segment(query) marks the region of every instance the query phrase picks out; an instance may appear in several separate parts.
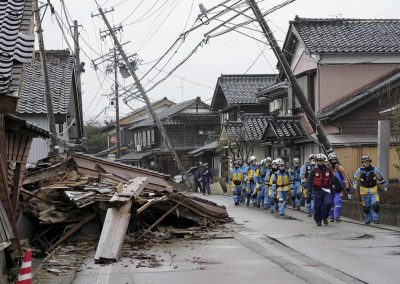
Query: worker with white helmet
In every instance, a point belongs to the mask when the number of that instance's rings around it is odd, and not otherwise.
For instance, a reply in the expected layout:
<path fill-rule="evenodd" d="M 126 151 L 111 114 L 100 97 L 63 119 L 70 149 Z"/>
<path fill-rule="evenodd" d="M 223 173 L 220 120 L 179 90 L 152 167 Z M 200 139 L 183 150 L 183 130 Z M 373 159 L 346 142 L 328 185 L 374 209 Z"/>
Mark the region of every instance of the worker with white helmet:
<path fill-rule="evenodd" d="M 239 165 L 241 170 L 243 174 L 242 192 L 241 196 L 240 197 L 240 203 L 242 203 L 245 201 L 247 186 L 247 179 L 248 165 L 246 161 L 239 161 Z"/>
<path fill-rule="evenodd" d="M 257 160 L 255 156 L 251 156 L 249 159 L 249 166 L 247 172 L 247 188 L 246 195 L 247 199 L 246 202 L 246 206 L 249 206 L 250 200 L 252 197 L 252 195 L 258 184 L 259 169 L 258 169 L 256 164 Z"/>
<path fill-rule="evenodd" d="M 287 169 L 285 167 L 285 163 L 282 159 L 278 159 L 277 163 L 278 169 L 272 176 L 272 190 L 276 192 L 278 200 L 278 206 L 279 216 L 283 217 L 285 214 L 285 203 L 287 199 L 289 191 L 290 191 L 293 186 L 293 183 L 291 175 Z"/>
<path fill-rule="evenodd" d="M 235 161 L 234 164 L 234 168 L 230 171 L 228 179 L 228 183 L 230 186 L 232 191 L 233 197 L 234 202 L 236 206 L 239 205 L 241 198 L 242 193 L 243 173 L 240 167 L 239 161 Z"/>
<path fill-rule="evenodd" d="M 330 211 L 329 218 L 333 223 L 335 221 L 340 223 L 341 219 L 342 193 L 348 189 L 348 183 L 345 172 L 344 168 L 338 164 L 338 160 L 336 152 L 332 152 L 328 155 L 328 159 L 329 163 L 328 166 L 334 174 L 335 178 L 335 191 L 331 194 L 332 198 L 332 202 Z"/>
<path fill-rule="evenodd" d="M 365 223 L 367 225 L 369 225 L 371 221 L 371 206 L 372 208 L 372 220 L 375 224 L 379 224 L 379 203 L 380 199 L 379 192 L 383 189 L 386 193 L 387 189 L 387 185 L 385 180 L 382 174 L 378 168 L 371 165 L 372 159 L 367 155 L 361 157 L 362 166 L 358 169 L 354 175 L 354 187 L 356 190 L 360 189 L 360 194 L 363 200 L 363 207 Z"/>
<path fill-rule="evenodd" d="M 301 188 L 300 167 L 300 159 L 298 158 L 294 158 L 293 161 L 291 168 L 289 170 L 293 180 L 293 185 L 291 193 L 292 205 L 294 210 L 295 209 L 300 210 L 301 198 Z"/>
<path fill-rule="evenodd" d="M 308 216 L 311 217 L 313 213 L 314 210 L 313 195 L 312 191 L 308 183 L 307 184 L 308 177 L 312 169 L 316 167 L 316 156 L 315 154 L 311 154 L 310 153 L 308 162 L 307 162 L 301 167 L 300 172 L 300 176 L 302 187 L 301 189 L 304 197 L 305 197 L 305 205 Z"/>
<path fill-rule="evenodd" d="M 334 175 L 332 171 L 328 168 L 326 162 L 327 156 L 321 153 L 316 155 L 317 167 L 313 168 L 310 173 L 307 180 L 310 187 L 313 191 L 314 207 L 314 219 L 317 226 L 321 226 L 321 222 L 323 221 L 325 225 L 328 225 L 328 221 L 329 213 L 331 205 L 331 193 L 334 188 Z"/>
<path fill-rule="evenodd" d="M 255 207 L 260 208 L 262 203 L 264 204 L 263 207 L 264 208 L 266 207 L 265 203 L 266 187 L 266 178 L 269 170 L 267 166 L 267 159 L 263 159 L 260 164 L 259 170 L 258 183 L 258 190 L 256 186 L 256 190 L 253 193 L 254 198 L 254 202 L 253 203 Z M 268 202 L 268 197 L 267 199 L 267 204 Z"/>
<path fill-rule="evenodd" d="M 278 168 L 278 159 L 276 159 L 272 161 L 271 165 L 271 169 L 268 174 L 267 176 L 268 186 L 268 195 L 270 211 L 272 213 L 274 213 L 277 208 L 276 190 L 273 189 L 272 184 L 273 177 L 276 172 L 277 172 Z"/>

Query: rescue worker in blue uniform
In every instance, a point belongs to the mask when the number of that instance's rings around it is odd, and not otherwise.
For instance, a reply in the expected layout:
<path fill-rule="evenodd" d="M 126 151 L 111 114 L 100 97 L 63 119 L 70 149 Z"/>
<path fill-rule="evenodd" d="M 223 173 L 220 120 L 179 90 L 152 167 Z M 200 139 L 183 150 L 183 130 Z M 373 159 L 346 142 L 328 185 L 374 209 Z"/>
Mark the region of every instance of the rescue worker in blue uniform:
<path fill-rule="evenodd" d="M 230 172 L 228 180 L 229 185 L 230 184 L 233 195 L 233 199 L 236 206 L 239 205 L 241 199 L 242 191 L 242 185 L 244 178 L 243 172 L 239 166 L 239 161 L 235 161 L 234 163 L 234 167 Z"/>
<path fill-rule="evenodd" d="M 268 193 L 269 206 L 272 214 L 273 212 L 274 214 L 276 207 L 276 192 L 272 187 L 272 180 L 273 176 L 276 172 L 278 169 L 277 160 L 273 160 L 271 164 L 271 170 L 268 172 L 266 177 L 268 188 L 267 187 Z"/>
<path fill-rule="evenodd" d="M 210 188 L 212 177 L 211 171 L 208 167 L 208 163 L 204 163 L 204 168 L 201 174 L 201 179 L 203 190 L 203 195 L 207 195 L 206 194 L 210 195 L 211 193 L 211 188 Z"/>
<path fill-rule="evenodd" d="M 368 156 L 362 156 L 362 167 L 359 168 L 354 175 L 354 187 L 357 191 L 359 186 L 360 194 L 363 201 L 363 207 L 365 224 L 369 225 L 371 221 L 371 206 L 372 208 L 372 220 L 375 224 L 379 224 L 379 200 L 380 202 L 379 192 L 383 189 L 386 193 L 387 189 L 387 185 L 385 180 L 381 172 L 377 167 L 373 167 L 371 163 L 372 159 Z"/>
<path fill-rule="evenodd" d="M 272 173 L 272 190 L 276 192 L 278 200 L 278 206 L 279 216 L 284 216 L 285 214 L 285 201 L 287 200 L 288 194 L 292 187 L 293 187 L 293 183 L 292 178 L 289 172 L 285 167 L 285 163 L 282 159 L 278 159 L 277 163 L 278 169 L 273 175 Z"/>
<path fill-rule="evenodd" d="M 267 166 L 267 160 L 263 159 L 260 164 L 258 180 L 258 188 L 253 194 L 255 197 L 254 206 L 258 208 L 262 207 L 261 206 L 261 201 L 263 204 L 263 208 L 267 207 L 266 206 L 266 201 L 267 203 L 268 205 L 268 197 L 265 201 L 266 183 L 266 178 L 269 170 Z"/>
<path fill-rule="evenodd" d="M 308 217 L 311 217 L 313 213 L 314 209 L 314 205 L 312 193 L 312 190 L 308 183 L 307 184 L 308 177 L 311 171 L 316 165 L 316 155 L 312 153 L 309 157 L 309 161 L 304 164 L 301 168 L 300 171 L 300 175 L 302 187 L 301 189 L 303 194 L 303 196 L 305 199 L 305 206 Z"/>
<path fill-rule="evenodd" d="M 293 185 L 291 193 L 292 205 L 294 210 L 295 209 L 300 210 L 301 198 L 301 188 L 300 167 L 300 162 L 299 158 L 295 158 L 294 157 L 292 166 L 290 169 L 290 173 L 293 181 Z"/>
<path fill-rule="evenodd" d="M 335 177 L 335 189 L 332 194 L 332 202 L 330 211 L 329 218 L 331 222 L 340 222 L 341 220 L 342 195 L 344 190 L 345 192 L 348 188 L 348 182 L 346 178 L 345 170 L 342 166 L 338 164 L 337 154 L 333 152 L 328 155 L 328 160 L 330 164 L 329 168 L 331 169 Z"/>
<path fill-rule="evenodd" d="M 256 164 L 257 160 L 255 156 L 251 156 L 249 160 L 249 166 L 247 172 L 247 188 L 246 195 L 247 199 L 246 202 L 246 206 L 249 206 L 250 200 L 252 197 L 252 195 L 258 184 L 258 181 L 259 171 Z"/>
<path fill-rule="evenodd" d="M 321 221 L 323 221 L 325 225 L 328 225 L 328 221 L 329 213 L 331 205 L 331 194 L 333 187 L 334 177 L 333 172 L 329 169 L 325 163 L 327 159 L 326 155 L 320 153 L 316 155 L 317 167 L 313 168 L 310 173 L 307 180 L 310 187 L 313 191 L 314 209 L 314 219 L 317 226 L 321 226 Z"/>
<path fill-rule="evenodd" d="M 243 203 L 245 200 L 246 195 L 247 181 L 247 176 L 248 166 L 246 162 L 240 161 L 239 165 L 241 169 L 244 176 L 243 175 L 242 192 L 240 202 L 241 203 Z"/>

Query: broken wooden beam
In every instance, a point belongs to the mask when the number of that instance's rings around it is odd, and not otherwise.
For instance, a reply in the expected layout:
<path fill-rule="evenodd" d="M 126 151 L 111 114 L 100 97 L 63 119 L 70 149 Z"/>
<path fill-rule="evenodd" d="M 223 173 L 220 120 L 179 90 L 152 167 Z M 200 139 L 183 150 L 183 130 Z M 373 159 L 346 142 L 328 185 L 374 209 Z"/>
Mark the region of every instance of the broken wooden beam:
<path fill-rule="evenodd" d="M 100 262 L 104 262 L 117 261 L 119 258 L 119 256 L 129 223 L 130 218 L 131 216 L 130 211 L 132 204 L 131 200 L 126 203 L 120 208 L 110 208 L 108 209 L 99 241 L 96 251 L 94 259 L 96 263 Z"/>
<path fill-rule="evenodd" d="M 53 201 L 52 201 L 42 198 L 31 192 L 22 188 L 20 190 L 21 194 L 22 193 L 37 199 L 42 201 L 48 204 L 53 204 Z"/>
<path fill-rule="evenodd" d="M 130 210 L 132 206 L 132 198 L 138 198 L 140 194 L 148 183 L 150 178 L 144 177 L 139 177 L 131 181 L 118 190 L 110 201 L 110 202 L 117 203 L 126 202 L 121 208 L 108 208 L 100 238 L 95 255 L 95 262 L 118 261 L 119 256 L 129 223 L 131 215 Z"/>
<path fill-rule="evenodd" d="M 84 225 L 92 220 L 97 216 L 95 215 L 97 214 L 93 213 L 78 223 L 76 224 L 69 230 L 64 234 L 62 235 L 60 239 L 49 248 L 49 251 L 53 250 L 55 248 L 66 240 L 75 233 Z"/>
<path fill-rule="evenodd" d="M 156 221 L 147 229 L 139 236 L 139 240 L 141 238 L 149 232 L 156 226 L 172 212 L 181 204 L 179 203 L 178 203 L 171 208 L 171 209 L 166 212 Z"/>
<path fill-rule="evenodd" d="M 110 200 L 110 203 L 122 203 L 127 202 L 133 198 L 134 197 L 135 199 L 139 198 L 140 193 L 144 190 L 145 186 L 149 183 L 149 178 L 147 177 L 139 177 L 132 180 L 131 180 L 126 184 L 119 190 L 119 187 L 117 187 L 117 190 L 114 195 Z"/>

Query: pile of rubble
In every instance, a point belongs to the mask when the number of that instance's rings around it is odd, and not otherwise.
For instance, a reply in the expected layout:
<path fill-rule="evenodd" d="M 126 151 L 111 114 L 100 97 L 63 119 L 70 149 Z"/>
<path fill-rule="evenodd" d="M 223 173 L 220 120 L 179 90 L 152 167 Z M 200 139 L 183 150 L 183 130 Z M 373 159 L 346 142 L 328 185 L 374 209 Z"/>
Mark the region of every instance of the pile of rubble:
<path fill-rule="evenodd" d="M 49 253 L 72 236 L 90 223 L 96 222 L 103 224 L 95 256 L 95 262 L 105 262 L 118 260 L 120 252 L 127 235 L 137 240 L 150 238 L 157 234 L 167 234 L 171 237 L 181 237 L 194 236 L 196 231 L 203 231 L 220 223 L 228 221 L 229 217 L 225 208 L 214 203 L 183 192 L 181 186 L 170 180 L 169 176 L 160 173 L 105 160 L 82 154 L 77 154 L 67 159 L 56 159 L 43 161 L 34 168 L 26 172 L 23 184 L 21 205 L 23 213 L 33 224 L 34 232 L 29 241 L 34 248 L 34 253 L 43 254 Z"/>

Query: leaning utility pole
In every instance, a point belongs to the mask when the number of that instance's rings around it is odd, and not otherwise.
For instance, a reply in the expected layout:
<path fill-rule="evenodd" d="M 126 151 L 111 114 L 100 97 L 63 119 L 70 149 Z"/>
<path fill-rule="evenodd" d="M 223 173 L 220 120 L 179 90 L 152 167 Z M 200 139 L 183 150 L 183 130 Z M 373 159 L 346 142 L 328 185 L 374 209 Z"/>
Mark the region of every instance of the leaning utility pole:
<path fill-rule="evenodd" d="M 124 60 L 125 64 L 134 80 L 139 92 L 147 106 L 147 109 L 152 118 L 159 129 L 176 164 L 179 170 L 182 174 L 186 186 L 190 189 L 192 188 L 191 184 L 188 181 L 188 177 L 184 168 L 180 160 L 178 155 L 173 146 L 161 121 L 154 110 L 146 93 L 140 81 L 135 72 L 134 68 L 129 60 L 117 38 L 114 31 L 111 26 L 106 17 L 101 7 L 98 8 L 99 12 L 103 19 L 109 31 L 113 38 L 114 42 L 118 49 L 120 54 Z"/>
<path fill-rule="evenodd" d="M 303 91 L 300 87 L 291 69 L 289 64 L 286 59 L 274 36 L 262 14 L 255 0 L 247 0 L 263 31 L 274 53 L 278 60 L 278 63 L 283 70 L 286 76 L 290 83 L 294 94 L 297 98 L 305 114 L 310 121 L 312 127 L 316 134 L 318 140 L 322 145 L 326 153 L 334 152 L 331 144 L 320 125 L 317 117 L 316 116 Z"/>
<path fill-rule="evenodd" d="M 77 127 L 78 137 L 84 137 L 83 120 L 82 114 L 83 116 L 82 107 L 82 99 L 81 80 L 81 76 L 82 68 L 80 60 L 79 34 L 78 27 L 78 23 L 75 19 L 74 21 L 74 47 L 75 51 L 74 54 L 76 62 L 75 71 L 76 69 L 76 83 L 78 102 L 76 103 L 78 107 L 77 111 L 79 115 L 79 120 L 81 120 L 77 123 Z"/>
<path fill-rule="evenodd" d="M 35 19 L 37 27 L 36 32 L 38 36 L 39 50 L 40 50 L 41 68 L 44 81 L 44 89 L 47 109 L 49 122 L 50 136 L 50 142 L 51 140 L 50 149 L 50 154 L 55 154 L 55 155 L 59 154 L 59 149 L 57 139 L 57 133 L 55 124 L 55 120 L 52 101 L 50 85 L 47 66 L 46 56 L 45 51 L 42 31 L 41 24 L 40 9 L 38 5 L 38 0 L 34 0 L 34 7 Z"/>
<path fill-rule="evenodd" d="M 116 158 L 119 158 L 120 156 L 120 148 L 121 144 L 120 137 L 120 130 L 119 111 L 119 103 L 118 84 L 118 60 L 116 47 L 114 47 L 114 65 L 115 85 L 115 97 L 116 117 L 116 129 L 117 147 Z"/>

